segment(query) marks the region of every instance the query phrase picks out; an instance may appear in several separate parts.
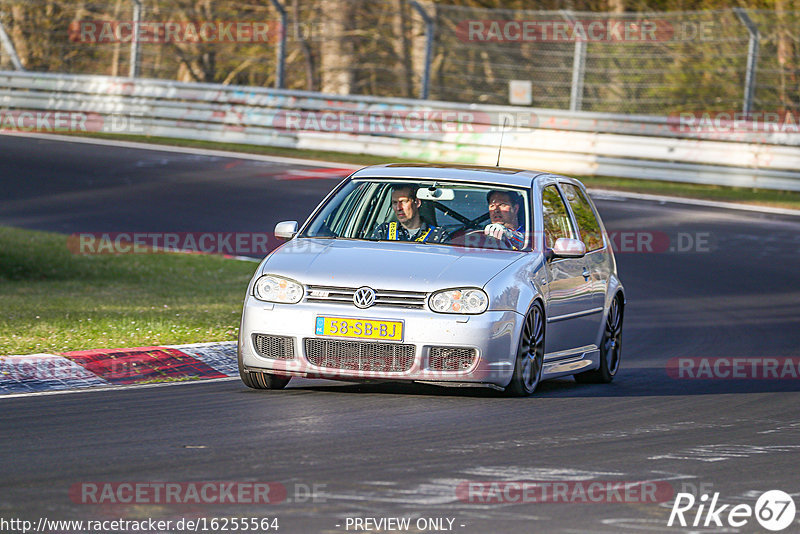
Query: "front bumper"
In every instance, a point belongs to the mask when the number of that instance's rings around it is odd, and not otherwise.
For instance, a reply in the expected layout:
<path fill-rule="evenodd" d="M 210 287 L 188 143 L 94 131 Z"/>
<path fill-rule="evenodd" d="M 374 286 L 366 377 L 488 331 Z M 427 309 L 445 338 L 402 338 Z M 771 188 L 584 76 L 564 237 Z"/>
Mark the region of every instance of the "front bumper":
<path fill-rule="evenodd" d="M 487 384 L 504 387 L 510 382 L 513 371 L 522 319 L 520 315 L 512 311 L 488 311 L 479 315 L 461 315 L 439 314 L 427 310 L 384 308 L 375 307 L 363 310 L 350 305 L 297 303 L 293 305 L 264 303 L 249 295 L 245 301 L 239 337 L 239 357 L 244 370 L 263 371 L 281 375 L 344 380 L 366 380 L 375 379 L 474 384 Z M 306 355 L 305 339 L 341 340 L 372 343 L 376 341 L 317 335 L 315 331 L 316 318 L 320 315 L 361 319 L 399 320 L 404 322 L 403 344 L 413 345 L 413 362 L 407 371 L 381 371 L 358 369 L 344 369 L 314 365 Z M 477 356 L 469 368 L 458 370 L 433 369 L 429 356 L 431 347 L 454 347 L 475 349 Z M 253 342 L 253 334 L 261 334 L 291 337 L 295 356 L 290 359 L 266 358 L 259 354 Z"/>

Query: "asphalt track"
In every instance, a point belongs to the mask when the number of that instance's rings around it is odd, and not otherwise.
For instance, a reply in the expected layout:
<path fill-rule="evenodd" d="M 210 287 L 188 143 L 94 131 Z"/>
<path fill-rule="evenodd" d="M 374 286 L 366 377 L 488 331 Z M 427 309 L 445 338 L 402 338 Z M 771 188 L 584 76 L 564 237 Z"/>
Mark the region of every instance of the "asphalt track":
<path fill-rule="evenodd" d="M 670 503 L 512 503 L 485 503 L 459 498 L 458 485 L 468 481 L 664 481 L 673 492 L 719 493 L 719 503 L 752 505 L 762 492 L 776 488 L 789 492 L 800 507 L 800 380 L 677 379 L 667 374 L 667 362 L 676 357 L 796 357 L 800 355 L 800 219 L 654 202 L 601 199 L 596 200 L 609 230 L 668 235 L 673 251 L 617 253 L 619 271 L 628 293 L 623 342 L 623 371 L 611 385 L 579 385 L 570 379 L 545 382 L 531 399 L 510 399 L 485 390 L 459 390 L 410 385 L 342 383 L 294 379 L 286 391 L 254 392 L 236 381 L 0 399 L 0 518 L 81 519 L 215 517 L 278 517 L 281 532 L 364 532 L 346 528 L 347 518 L 396 517 L 418 518 L 451 518 L 454 532 L 689 532 L 690 528 L 667 527 Z M 285 219 L 302 219 L 336 181 L 279 179 L 290 167 L 281 164 L 0 136 L 0 224 L 64 232 L 101 231 L 262 231 Z M 288 491 L 288 501 L 264 505 L 84 504 L 68 495 L 75 483 L 104 482 L 280 482 Z M 752 517 L 745 526 L 694 528 L 702 532 L 765 532 Z M 315 499 L 305 499 L 306 487 L 317 486 Z M 798 520 L 784 532 L 800 531 Z"/>

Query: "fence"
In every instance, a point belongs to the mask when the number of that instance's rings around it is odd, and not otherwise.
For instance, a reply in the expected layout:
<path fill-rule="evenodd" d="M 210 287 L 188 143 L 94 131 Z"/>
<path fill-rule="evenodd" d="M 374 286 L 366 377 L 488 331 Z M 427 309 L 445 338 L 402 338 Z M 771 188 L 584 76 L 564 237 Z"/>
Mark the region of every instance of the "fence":
<path fill-rule="evenodd" d="M 501 137 L 503 141 L 502 165 L 581 175 L 603 175 L 791 190 L 800 190 L 800 135 L 753 130 L 711 131 L 683 128 L 683 123 L 669 118 L 535 109 L 528 107 L 495 106 L 356 96 L 332 96 L 327 94 L 252 87 L 96 76 L 7 72 L 0 72 L 0 118 L 0 130 L 122 133 L 370 154 L 396 158 L 494 165 Z"/>
<path fill-rule="evenodd" d="M 285 88 L 348 95 L 413 98 L 492 105 L 515 103 L 540 108 L 662 116 L 686 111 L 715 111 L 800 112 L 800 12 L 732 9 L 696 12 L 603 13 L 490 9 L 466 7 L 411 0 L 269 0 L 218 0 L 210 3 L 185 0 L 117 0 L 110 2 L 66 0 L 0 0 L 0 24 L 8 38 L 0 31 L 0 68 L 45 72 L 143 77 L 176 81 Z M 131 21 L 142 22 L 131 35 Z M 205 23 L 215 35 L 209 40 Z"/>

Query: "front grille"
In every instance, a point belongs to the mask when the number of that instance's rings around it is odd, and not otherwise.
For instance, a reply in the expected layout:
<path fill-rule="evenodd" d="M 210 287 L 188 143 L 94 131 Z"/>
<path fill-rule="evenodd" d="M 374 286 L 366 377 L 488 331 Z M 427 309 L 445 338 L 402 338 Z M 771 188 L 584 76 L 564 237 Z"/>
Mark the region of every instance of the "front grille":
<path fill-rule="evenodd" d="M 400 308 L 421 309 L 425 307 L 426 293 L 420 292 L 376 289 L 376 298 L 374 306 Z M 333 303 L 353 305 L 353 295 L 358 288 L 354 288 L 327 286 L 310 285 L 305 287 L 305 302 L 314 303 Z"/>
<path fill-rule="evenodd" d="M 475 348 L 455 347 L 438 347 L 431 347 L 429 351 L 429 369 L 439 371 L 456 371 L 469 369 L 474 363 L 477 356 L 477 352 Z"/>
<path fill-rule="evenodd" d="M 410 344 L 400 344 L 373 342 L 347 341 L 307 338 L 305 342 L 305 351 L 307 360 L 314 365 L 320 367 L 350 370 L 388 372 L 406 372 L 412 367 L 414 360 L 415 346 Z"/>
<path fill-rule="evenodd" d="M 294 345 L 293 338 L 289 337 L 258 334 L 253 334 L 253 343 L 259 355 L 266 358 L 277 359 L 294 359 Z"/>

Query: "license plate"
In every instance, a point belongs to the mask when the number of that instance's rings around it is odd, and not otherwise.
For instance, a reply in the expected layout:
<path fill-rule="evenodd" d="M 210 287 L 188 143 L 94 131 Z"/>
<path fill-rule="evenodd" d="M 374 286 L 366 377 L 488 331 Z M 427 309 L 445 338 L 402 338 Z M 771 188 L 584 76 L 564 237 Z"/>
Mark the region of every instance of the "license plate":
<path fill-rule="evenodd" d="M 337 336 L 341 337 L 403 341 L 403 321 L 389 321 L 365 319 L 358 319 L 335 317 L 316 317 L 315 334 L 321 336 Z"/>

